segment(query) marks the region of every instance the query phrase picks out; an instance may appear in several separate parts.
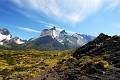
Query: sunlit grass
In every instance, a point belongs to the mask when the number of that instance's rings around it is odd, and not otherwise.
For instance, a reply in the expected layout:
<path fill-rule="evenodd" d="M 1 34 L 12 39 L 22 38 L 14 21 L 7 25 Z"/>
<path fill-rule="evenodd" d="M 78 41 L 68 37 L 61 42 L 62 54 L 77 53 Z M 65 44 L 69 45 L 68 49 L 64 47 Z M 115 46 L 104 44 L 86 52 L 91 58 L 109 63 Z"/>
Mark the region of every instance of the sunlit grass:
<path fill-rule="evenodd" d="M 64 51 L 43 51 L 31 50 L 21 51 L 23 50 L 18 51 L 8 50 L 1 50 L 0 53 L 0 72 L 1 78 L 5 79 L 22 80 L 34 77 L 39 76 L 44 72 L 49 69 L 55 70 L 53 68 L 64 59 L 67 60 L 67 59 L 72 57 L 71 56 L 72 51 L 68 50 Z M 63 70 L 65 68 L 64 64 L 63 66 Z"/>

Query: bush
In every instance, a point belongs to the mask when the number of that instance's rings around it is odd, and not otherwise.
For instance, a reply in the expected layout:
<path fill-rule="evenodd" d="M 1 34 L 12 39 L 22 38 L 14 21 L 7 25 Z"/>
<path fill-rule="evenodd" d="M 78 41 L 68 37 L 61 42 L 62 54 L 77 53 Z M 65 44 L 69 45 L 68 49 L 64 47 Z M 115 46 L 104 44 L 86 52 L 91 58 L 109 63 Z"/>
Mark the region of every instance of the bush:
<path fill-rule="evenodd" d="M 79 64 L 81 65 L 86 64 L 92 61 L 92 60 L 91 56 L 83 56 L 83 57 L 79 59 Z"/>

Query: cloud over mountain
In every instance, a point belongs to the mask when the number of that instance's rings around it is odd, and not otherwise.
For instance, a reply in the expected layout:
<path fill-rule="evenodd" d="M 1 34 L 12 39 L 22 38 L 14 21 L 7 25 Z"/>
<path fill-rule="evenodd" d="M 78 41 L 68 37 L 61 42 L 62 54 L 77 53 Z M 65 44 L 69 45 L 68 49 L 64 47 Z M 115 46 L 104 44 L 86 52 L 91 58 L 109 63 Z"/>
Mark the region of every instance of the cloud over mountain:
<path fill-rule="evenodd" d="M 112 10 L 110 9 L 114 9 L 120 5 L 120 1 L 118 0 L 10 0 L 14 3 L 21 9 L 27 12 L 25 12 L 26 14 L 24 15 L 30 15 L 26 13 L 32 11 L 31 14 L 32 14 L 33 11 L 38 14 L 41 13 L 41 12 L 49 17 L 56 17 L 58 19 L 71 22 L 74 23 L 81 22 L 87 18 L 89 16 L 95 13 L 96 13 L 101 10 L 106 8 Z M 32 16 L 33 18 L 33 15 L 31 15 Z"/>
<path fill-rule="evenodd" d="M 25 27 L 19 27 L 18 29 L 25 31 L 30 32 L 40 33 L 42 31 L 40 31 L 33 29 Z"/>

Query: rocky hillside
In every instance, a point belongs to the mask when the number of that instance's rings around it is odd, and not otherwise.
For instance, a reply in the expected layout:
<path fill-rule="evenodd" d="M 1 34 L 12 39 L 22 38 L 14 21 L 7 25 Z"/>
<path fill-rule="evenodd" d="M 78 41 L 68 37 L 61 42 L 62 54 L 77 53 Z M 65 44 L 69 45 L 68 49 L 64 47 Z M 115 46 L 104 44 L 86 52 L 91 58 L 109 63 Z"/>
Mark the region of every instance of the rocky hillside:
<path fill-rule="evenodd" d="M 51 79 L 52 80 L 120 80 L 120 36 L 109 36 L 102 33 L 93 41 L 92 41 L 85 45 L 79 48 L 73 53 L 73 58 L 72 56 L 70 57 L 66 60 L 62 60 L 62 62 L 57 64 L 54 68 L 54 70 L 49 72 L 47 72 L 43 75 L 42 76 L 31 79 L 29 80 L 34 80 L 38 79 L 43 80 L 43 79 L 47 80 Z M 64 69 L 63 67 L 64 65 Z"/>
<path fill-rule="evenodd" d="M 79 67 L 80 73 L 73 73 L 75 74 L 74 76 L 79 79 L 74 79 L 76 80 L 80 80 L 82 79 L 80 78 L 85 78 L 81 80 L 85 80 L 120 80 L 120 36 L 109 36 L 102 33 L 93 41 L 92 41 L 85 45 L 77 49 L 75 53 L 73 55 L 79 62 Z M 74 70 L 74 72 L 76 72 L 79 70 Z M 81 77 L 79 76 L 80 74 L 81 76 Z"/>

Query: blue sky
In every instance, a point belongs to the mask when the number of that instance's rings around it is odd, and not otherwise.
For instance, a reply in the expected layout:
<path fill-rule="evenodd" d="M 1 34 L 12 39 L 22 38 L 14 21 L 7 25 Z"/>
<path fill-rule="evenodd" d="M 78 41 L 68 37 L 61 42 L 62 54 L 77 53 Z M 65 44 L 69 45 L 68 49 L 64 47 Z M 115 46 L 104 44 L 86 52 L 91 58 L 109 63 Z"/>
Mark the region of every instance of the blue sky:
<path fill-rule="evenodd" d="M 5 28 L 9 29 L 13 36 L 19 36 L 20 38 L 27 39 L 34 37 L 39 35 L 41 30 L 49 27 L 56 26 L 59 30 L 64 29 L 69 33 L 73 33 L 75 32 L 83 34 L 87 34 L 95 36 L 102 32 L 107 34 L 110 35 L 120 35 L 120 0 L 0 0 L 0 28 Z"/>

